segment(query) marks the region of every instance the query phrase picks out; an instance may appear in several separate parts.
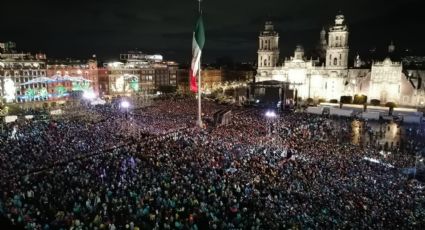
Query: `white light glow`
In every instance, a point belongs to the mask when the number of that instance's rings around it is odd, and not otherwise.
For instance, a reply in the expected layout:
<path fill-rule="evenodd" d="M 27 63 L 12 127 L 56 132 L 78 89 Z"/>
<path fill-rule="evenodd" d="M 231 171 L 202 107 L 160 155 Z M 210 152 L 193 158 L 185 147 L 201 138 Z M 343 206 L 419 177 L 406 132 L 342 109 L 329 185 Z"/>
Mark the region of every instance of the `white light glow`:
<path fill-rule="evenodd" d="M 265 115 L 266 117 L 273 118 L 277 116 L 275 112 L 273 111 L 267 111 Z"/>
<path fill-rule="evenodd" d="M 373 163 L 374 163 L 382 165 L 390 168 L 394 168 L 394 166 L 390 164 L 388 164 L 376 159 L 367 157 L 365 157 L 362 159 Z"/>
<path fill-rule="evenodd" d="M 85 91 L 83 94 L 83 98 L 90 100 L 92 100 L 96 98 L 96 96 L 94 92 L 90 91 Z"/>
<path fill-rule="evenodd" d="M 126 109 L 130 107 L 130 103 L 127 101 L 122 101 L 121 103 L 121 107 Z"/>
<path fill-rule="evenodd" d="M 12 79 L 8 78 L 6 78 L 4 82 L 4 86 L 5 94 L 4 98 L 5 98 L 7 102 L 12 102 L 15 98 L 16 88 L 14 83 Z"/>

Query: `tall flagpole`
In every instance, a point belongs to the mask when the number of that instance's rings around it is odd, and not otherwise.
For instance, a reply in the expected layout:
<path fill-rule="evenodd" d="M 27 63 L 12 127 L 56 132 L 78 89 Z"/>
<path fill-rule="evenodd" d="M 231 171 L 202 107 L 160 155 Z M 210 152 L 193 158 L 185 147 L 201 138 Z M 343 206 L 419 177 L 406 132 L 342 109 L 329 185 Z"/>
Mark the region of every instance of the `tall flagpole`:
<path fill-rule="evenodd" d="M 198 124 L 201 129 L 203 127 L 202 120 L 201 99 L 201 64 L 202 52 L 201 55 L 198 68 Z M 198 6 L 198 10 L 199 14 L 202 14 L 201 8 L 201 4 L 202 0 L 198 0 L 199 5 Z"/>

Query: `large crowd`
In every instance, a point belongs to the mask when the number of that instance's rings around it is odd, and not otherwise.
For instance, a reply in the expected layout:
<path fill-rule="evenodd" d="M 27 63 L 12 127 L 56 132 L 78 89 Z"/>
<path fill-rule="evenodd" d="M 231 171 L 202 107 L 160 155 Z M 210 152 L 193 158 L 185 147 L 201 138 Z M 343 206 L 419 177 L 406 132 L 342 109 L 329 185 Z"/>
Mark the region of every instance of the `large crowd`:
<path fill-rule="evenodd" d="M 7 134 L 0 139 L 0 213 L 11 225 L 31 229 L 248 229 L 344 229 L 348 228 L 395 229 L 422 229 L 425 225 L 425 195 L 422 182 L 409 178 L 401 170 L 415 165 L 415 155 L 401 151 L 383 155 L 379 148 L 351 144 L 350 121 L 335 120 L 302 113 L 289 113 L 274 119 L 266 118 L 262 110 L 227 106 L 205 101 L 203 105 L 204 118 L 212 119 L 213 113 L 221 109 L 231 109 L 233 116 L 229 124 L 218 127 L 196 128 L 196 101 L 192 99 L 158 101 L 148 108 L 133 108 L 128 112 L 108 105 L 83 109 L 42 121 L 19 121 L 8 126 Z"/>

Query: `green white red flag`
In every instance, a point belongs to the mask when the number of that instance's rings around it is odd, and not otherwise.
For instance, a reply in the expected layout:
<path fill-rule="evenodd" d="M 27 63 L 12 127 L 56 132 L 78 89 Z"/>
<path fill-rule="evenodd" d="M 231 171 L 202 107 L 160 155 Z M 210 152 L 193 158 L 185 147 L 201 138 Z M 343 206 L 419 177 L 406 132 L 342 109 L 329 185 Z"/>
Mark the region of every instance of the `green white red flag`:
<path fill-rule="evenodd" d="M 202 51 L 205 41 L 205 36 L 204 27 L 203 23 L 202 16 L 200 16 L 197 22 L 194 33 L 193 32 L 192 53 L 192 59 L 190 73 L 190 87 L 191 91 L 196 93 L 198 90 L 198 86 L 196 85 L 201 83 L 197 82 L 197 79 L 199 72 Z"/>

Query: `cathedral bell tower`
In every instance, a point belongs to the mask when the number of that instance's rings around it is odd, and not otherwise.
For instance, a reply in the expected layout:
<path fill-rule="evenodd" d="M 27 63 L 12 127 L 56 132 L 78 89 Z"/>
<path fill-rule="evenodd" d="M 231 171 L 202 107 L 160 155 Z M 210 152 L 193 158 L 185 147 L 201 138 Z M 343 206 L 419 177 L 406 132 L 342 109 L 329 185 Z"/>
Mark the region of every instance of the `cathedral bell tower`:
<path fill-rule="evenodd" d="M 258 61 L 258 69 L 266 69 L 276 67 L 279 59 L 279 35 L 274 29 L 273 23 L 270 21 L 265 22 L 265 30 L 260 33 L 259 38 Z"/>
<path fill-rule="evenodd" d="M 326 52 L 326 67 L 333 69 L 343 69 L 348 67 L 348 55 L 349 51 L 348 40 L 348 36 L 349 34 L 347 25 L 345 24 L 345 20 L 344 15 L 340 14 L 336 16 L 335 25 L 329 29 L 328 40 L 328 46 Z"/>

